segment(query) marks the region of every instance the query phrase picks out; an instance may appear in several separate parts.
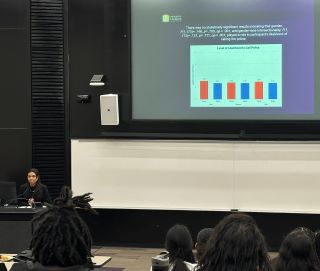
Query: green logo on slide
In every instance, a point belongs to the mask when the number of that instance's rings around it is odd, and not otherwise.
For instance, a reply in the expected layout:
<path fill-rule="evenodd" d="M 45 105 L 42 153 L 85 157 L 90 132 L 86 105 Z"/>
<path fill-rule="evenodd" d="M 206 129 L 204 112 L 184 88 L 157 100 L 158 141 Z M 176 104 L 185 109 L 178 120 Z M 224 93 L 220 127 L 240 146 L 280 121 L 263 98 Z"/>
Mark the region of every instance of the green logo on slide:
<path fill-rule="evenodd" d="M 170 22 L 170 15 L 166 14 L 165 14 L 163 15 L 162 16 L 162 22 L 167 22 L 165 23 Z"/>

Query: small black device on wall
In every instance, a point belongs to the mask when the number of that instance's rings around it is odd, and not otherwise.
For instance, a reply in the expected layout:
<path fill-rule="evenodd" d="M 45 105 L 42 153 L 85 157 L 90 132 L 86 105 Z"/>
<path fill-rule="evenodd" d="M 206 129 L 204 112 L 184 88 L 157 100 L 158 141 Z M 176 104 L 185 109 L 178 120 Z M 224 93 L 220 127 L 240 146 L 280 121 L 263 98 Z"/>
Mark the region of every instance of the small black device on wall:
<path fill-rule="evenodd" d="M 77 103 L 89 103 L 91 100 L 91 96 L 87 94 L 80 94 L 78 95 L 77 96 Z"/>

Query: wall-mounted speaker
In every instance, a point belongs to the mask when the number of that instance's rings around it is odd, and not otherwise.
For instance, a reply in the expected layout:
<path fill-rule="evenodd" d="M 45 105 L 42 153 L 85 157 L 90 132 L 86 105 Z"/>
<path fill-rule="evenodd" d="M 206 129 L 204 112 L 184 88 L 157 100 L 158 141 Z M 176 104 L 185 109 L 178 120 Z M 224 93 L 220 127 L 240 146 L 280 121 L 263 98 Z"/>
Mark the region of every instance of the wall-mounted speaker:
<path fill-rule="evenodd" d="M 106 94 L 104 95 L 100 95 L 100 103 L 101 121 L 101 125 L 119 125 L 119 113 L 118 98 L 118 94 Z"/>

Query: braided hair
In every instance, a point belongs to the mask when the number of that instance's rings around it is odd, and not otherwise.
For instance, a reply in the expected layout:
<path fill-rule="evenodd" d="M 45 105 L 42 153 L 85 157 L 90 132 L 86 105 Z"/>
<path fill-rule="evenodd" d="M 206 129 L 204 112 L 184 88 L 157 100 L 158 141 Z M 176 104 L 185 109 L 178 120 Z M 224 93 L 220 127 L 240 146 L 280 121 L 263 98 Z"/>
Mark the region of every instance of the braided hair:
<path fill-rule="evenodd" d="M 76 207 L 84 209 L 93 213 L 95 212 L 91 207 L 89 203 L 92 199 L 89 193 L 76 197 L 72 198 L 72 193 L 69 187 L 63 187 L 60 196 L 54 200 L 53 204 L 48 204 L 46 209 L 36 214 L 32 222 L 32 226 L 34 230 L 31 242 L 31 247 L 35 261 L 45 266 L 58 266 L 65 267 L 79 265 L 86 265 L 90 262 L 92 237 L 86 224 L 76 211 Z"/>

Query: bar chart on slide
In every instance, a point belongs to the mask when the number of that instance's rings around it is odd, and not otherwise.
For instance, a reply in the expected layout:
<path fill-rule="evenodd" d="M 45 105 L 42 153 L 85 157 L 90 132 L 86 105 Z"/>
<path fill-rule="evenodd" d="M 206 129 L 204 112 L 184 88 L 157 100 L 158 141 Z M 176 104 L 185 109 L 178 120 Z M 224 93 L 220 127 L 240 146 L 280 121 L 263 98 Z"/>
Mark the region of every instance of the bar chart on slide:
<path fill-rule="evenodd" d="M 242 45 L 190 45 L 190 101 L 191 107 L 282 107 L 282 44 L 246 44 Z"/>

